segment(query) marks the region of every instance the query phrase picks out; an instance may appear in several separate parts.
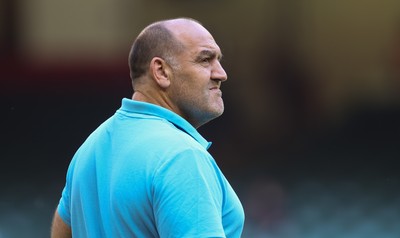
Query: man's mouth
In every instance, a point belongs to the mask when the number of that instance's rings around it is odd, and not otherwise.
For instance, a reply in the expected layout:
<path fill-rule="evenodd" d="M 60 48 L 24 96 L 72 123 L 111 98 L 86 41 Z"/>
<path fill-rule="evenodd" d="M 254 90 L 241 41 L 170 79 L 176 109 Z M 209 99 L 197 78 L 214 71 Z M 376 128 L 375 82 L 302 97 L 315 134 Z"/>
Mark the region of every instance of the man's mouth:
<path fill-rule="evenodd" d="M 221 97 L 222 97 L 222 92 L 218 86 L 214 86 L 216 87 L 211 87 L 209 90 L 213 92 L 214 93 L 215 93 Z"/>

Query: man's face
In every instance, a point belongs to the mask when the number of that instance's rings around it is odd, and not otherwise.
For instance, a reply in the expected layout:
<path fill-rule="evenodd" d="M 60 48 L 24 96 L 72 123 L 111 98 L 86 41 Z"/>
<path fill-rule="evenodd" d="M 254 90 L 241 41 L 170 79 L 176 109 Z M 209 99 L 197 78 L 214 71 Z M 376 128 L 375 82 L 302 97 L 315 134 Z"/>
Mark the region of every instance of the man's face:
<path fill-rule="evenodd" d="M 224 106 L 220 87 L 222 82 L 227 80 L 227 75 L 220 63 L 221 55 L 220 49 L 209 32 L 201 26 L 195 23 L 191 23 L 175 27 L 174 31 L 176 36 L 186 47 L 185 51 L 177 56 L 176 59 L 178 66 L 173 69 L 173 76 L 171 80 L 170 95 L 172 101 L 177 107 L 181 115 L 193 125 L 197 128 L 198 127 L 219 116 L 224 112 Z"/>

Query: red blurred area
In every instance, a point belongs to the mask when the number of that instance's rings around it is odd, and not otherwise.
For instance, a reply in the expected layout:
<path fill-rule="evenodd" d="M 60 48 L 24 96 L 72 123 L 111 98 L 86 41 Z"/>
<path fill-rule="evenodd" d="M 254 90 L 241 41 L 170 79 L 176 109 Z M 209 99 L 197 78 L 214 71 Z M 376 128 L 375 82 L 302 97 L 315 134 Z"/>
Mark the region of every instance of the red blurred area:
<path fill-rule="evenodd" d="M 2 94 L 10 96 L 23 93 L 32 92 L 32 90 L 41 90 L 37 93 L 45 93 L 54 89 L 63 89 L 62 91 L 71 93 L 83 90 L 89 88 L 96 88 L 96 90 L 106 89 L 110 91 L 121 90 L 125 91 L 130 88 L 129 71 L 127 61 L 123 57 L 109 61 L 85 60 L 65 60 L 43 61 L 37 61 L 33 59 L 28 60 L 14 57 L 0 59 L 0 82 Z"/>

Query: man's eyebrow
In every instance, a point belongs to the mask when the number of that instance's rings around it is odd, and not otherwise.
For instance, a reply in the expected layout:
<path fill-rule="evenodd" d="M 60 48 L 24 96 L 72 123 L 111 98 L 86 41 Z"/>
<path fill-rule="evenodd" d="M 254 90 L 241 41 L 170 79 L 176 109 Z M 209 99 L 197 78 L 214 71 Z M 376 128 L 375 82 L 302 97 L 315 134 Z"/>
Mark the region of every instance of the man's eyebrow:
<path fill-rule="evenodd" d="M 218 58 L 216 59 L 221 60 L 222 58 L 222 53 L 217 53 L 216 51 L 210 50 L 202 50 L 202 52 L 201 50 L 196 58 L 200 60 L 201 58 L 205 57 L 214 58 Z"/>

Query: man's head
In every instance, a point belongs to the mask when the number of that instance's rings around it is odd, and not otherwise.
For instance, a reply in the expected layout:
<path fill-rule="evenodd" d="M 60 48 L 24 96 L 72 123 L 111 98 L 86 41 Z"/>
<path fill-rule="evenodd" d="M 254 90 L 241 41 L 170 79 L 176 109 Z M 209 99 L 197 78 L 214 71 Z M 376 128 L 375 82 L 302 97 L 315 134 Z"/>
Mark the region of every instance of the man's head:
<path fill-rule="evenodd" d="M 129 59 L 130 74 L 132 81 L 144 75 L 148 70 L 149 64 L 151 60 L 155 57 L 159 57 L 173 64 L 174 59 L 174 55 L 179 54 L 184 48 L 182 44 L 177 40 L 170 30 L 167 29 L 164 21 L 160 21 L 152 24 L 145 28 L 139 35 L 136 39 L 133 44 L 130 52 Z"/>
<path fill-rule="evenodd" d="M 175 112 L 190 122 L 193 126 L 198 127 L 221 115 L 224 109 L 220 84 L 228 78 L 220 63 L 222 55 L 219 47 L 209 32 L 199 23 L 193 19 L 179 18 L 154 23 L 143 30 L 135 41 L 130 52 L 129 61 L 135 94 L 140 94 L 139 99 L 162 106 Z"/>

